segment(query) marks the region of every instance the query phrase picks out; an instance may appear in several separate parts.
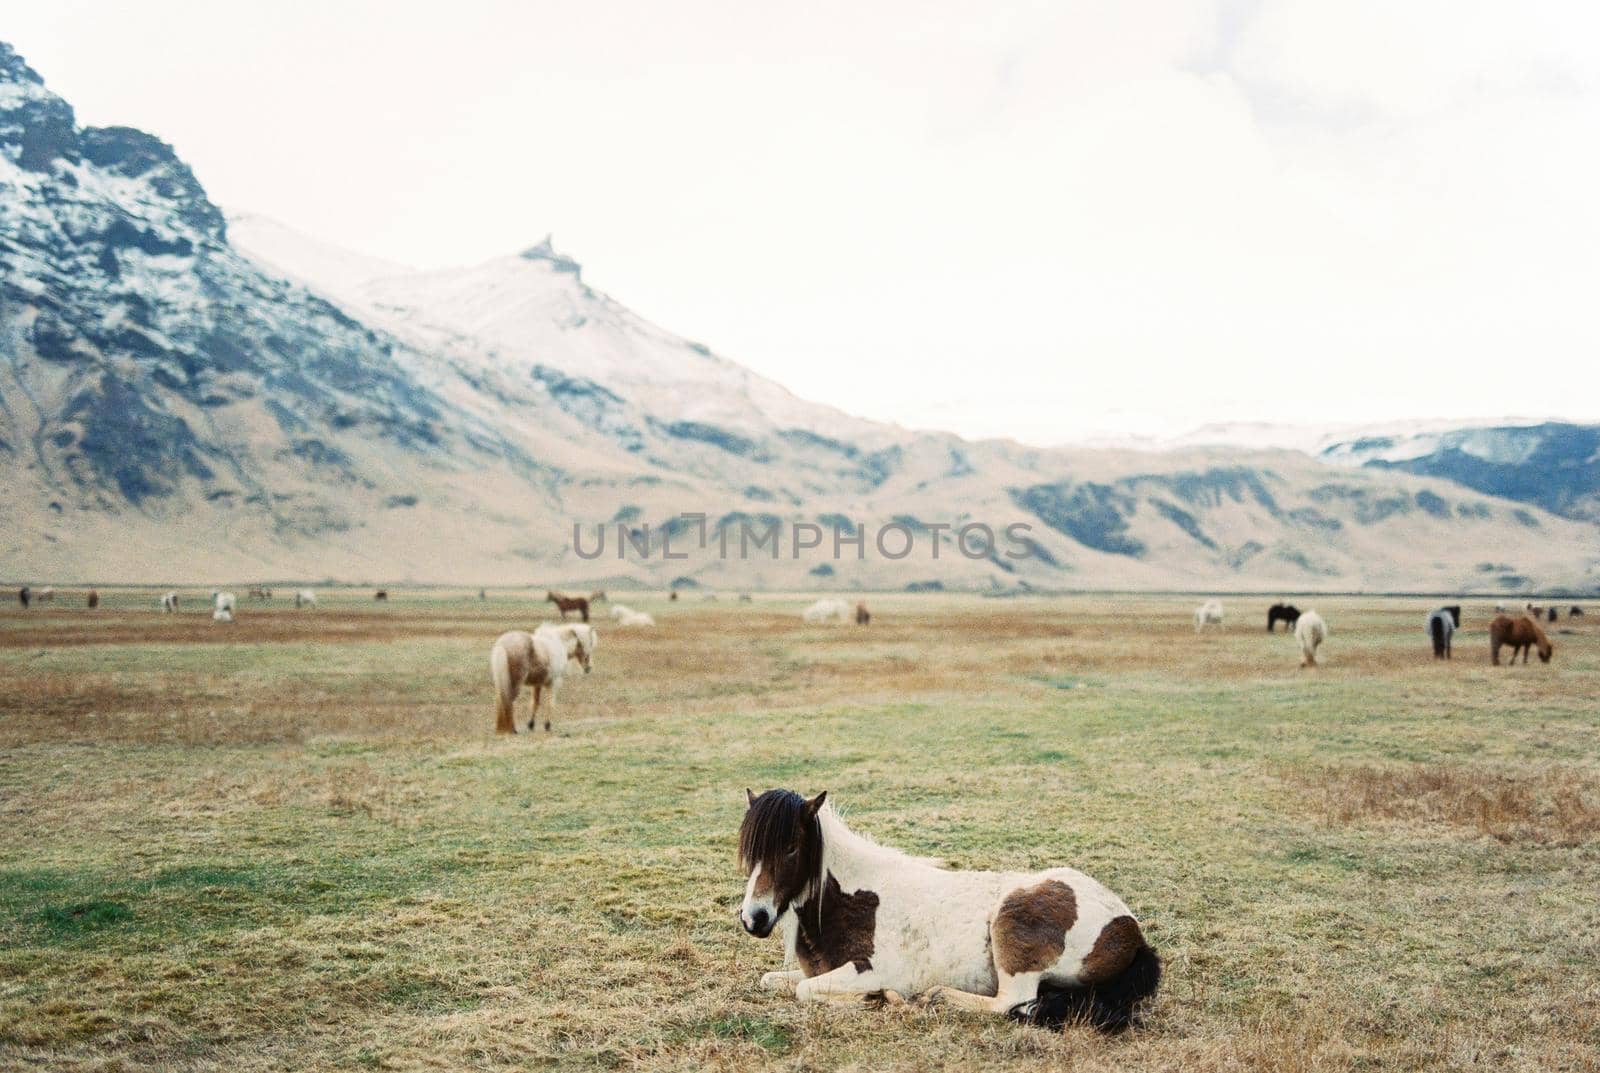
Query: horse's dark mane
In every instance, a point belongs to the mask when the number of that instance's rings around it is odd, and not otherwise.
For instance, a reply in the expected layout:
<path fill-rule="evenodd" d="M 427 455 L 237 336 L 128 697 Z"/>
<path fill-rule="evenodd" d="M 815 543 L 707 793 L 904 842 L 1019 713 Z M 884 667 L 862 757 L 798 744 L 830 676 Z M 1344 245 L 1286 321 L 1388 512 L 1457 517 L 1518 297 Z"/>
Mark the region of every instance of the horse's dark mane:
<path fill-rule="evenodd" d="M 773 789 L 758 796 L 751 803 L 741 826 L 739 841 L 739 854 L 742 865 L 748 869 L 759 863 L 780 857 L 795 846 L 800 830 L 808 828 L 807 846 L 814 846 L 820 867 L 821 835 L 819 820 L 809 813 L 806 800 L 793 790 Z"/>

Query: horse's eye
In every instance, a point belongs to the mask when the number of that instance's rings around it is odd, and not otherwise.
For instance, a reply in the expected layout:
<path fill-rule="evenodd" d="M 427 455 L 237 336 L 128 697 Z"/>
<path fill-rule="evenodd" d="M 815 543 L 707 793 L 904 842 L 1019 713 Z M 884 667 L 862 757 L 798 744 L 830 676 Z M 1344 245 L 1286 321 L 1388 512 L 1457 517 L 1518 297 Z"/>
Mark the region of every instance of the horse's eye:
<path fill-rule="evenodd" d="M 786 859 L 794 859 L 798 857 L 800 853 L 799 847 L 790 850 L 786 855 Z"/>

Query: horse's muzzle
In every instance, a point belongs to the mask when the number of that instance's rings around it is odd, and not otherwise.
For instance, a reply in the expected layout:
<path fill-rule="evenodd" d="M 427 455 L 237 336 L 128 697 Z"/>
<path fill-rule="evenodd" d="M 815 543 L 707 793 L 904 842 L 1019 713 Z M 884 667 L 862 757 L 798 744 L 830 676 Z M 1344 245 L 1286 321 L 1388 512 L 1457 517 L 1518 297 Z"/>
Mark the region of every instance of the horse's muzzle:
<path fill-rule="evenodd" d="M 746 932 L 757 938 L 765 938 L 770 935 L 776 922 L 776 918 L 769 916 L 766 910 L 758 909 L 747 920 L 742 910 L 739 914 L 740 922 Z"/>

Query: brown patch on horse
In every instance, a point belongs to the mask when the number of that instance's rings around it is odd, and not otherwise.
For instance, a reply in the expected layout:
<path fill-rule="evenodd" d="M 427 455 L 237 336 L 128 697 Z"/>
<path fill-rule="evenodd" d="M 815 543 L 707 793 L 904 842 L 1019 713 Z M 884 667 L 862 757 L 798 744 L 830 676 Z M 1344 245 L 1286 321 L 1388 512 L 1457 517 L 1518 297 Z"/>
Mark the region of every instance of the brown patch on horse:
<path fill-rule="evenodd" d="M 1084 959 L 1078 973 L 1079 981 L 1085 984 L 1103 983 L 1125 971 L 1139 951 L 1146 945 L 1142 932 L 1132 916 L 1122 915 L 1111 920 L 1101 931 L 1089 953 Z"/>
<path fill-rule="evenodd" d="M 1057 880 L 1046 880 L 1034 887 L 1013 890 L 1002 902 L 991 929 L 996 966 L 1007 975 L 1042 971 L 1057 963 L 1065 948 L 1065 936 L 1077 920 L 1076 898 L 1071 887 Z"/>
<path fill-rule="evenodd" d="M 860 890 L 846 894 L 833 874 L 829 871 L 821 894 L 821 905 L 815 913 L 809 905 L 797 912 L 799 924 L 795 950 L 799 964 L 807 977 L 817 976 L 850 962 L 860 973 L 870 970 L 874 950 L 875 920 L 880 897 L 871 890 Z"/>

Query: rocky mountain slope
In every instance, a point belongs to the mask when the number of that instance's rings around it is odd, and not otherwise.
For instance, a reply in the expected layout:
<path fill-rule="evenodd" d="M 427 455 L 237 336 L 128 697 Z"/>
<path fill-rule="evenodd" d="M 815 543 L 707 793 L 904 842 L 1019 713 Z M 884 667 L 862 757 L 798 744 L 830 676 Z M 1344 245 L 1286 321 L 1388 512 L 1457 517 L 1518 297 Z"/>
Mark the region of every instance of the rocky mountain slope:
<path fill-rule="evenodd" d="M 1531 504 L 1565 517 L 1600 522 L 1600 426 L 1545 421 L 1537 424 L 1463 428 L 1405 435 L 1365 436 L 1332 444 L 1320 453 L 1326 461 L 1444 478 L 1479 492 Z"/>
<path fill-rule="evenodd" d="M 872 423 L 805 400 L 694 343 L 650 324 L 584 283 L 581 267 L 546 241 L 483 265 L 426 273 L 331 249 L 257 217 L 224 218 L 170 147 L 137 130 L 77 127 L 71 110 L 10 49 L 0 46 L 0 480 L 9 523 L 0 537 L 0 575 L 10 579 L 225 581 L 282 578 L 544 584 L 690 581 L 713 587 L 825 588 L 932 586 L 976 588 L 1487 589 L 1596 586 L 1593 527 L 1431 477 L 1374 468 L 1336 467 L 1295 452 L 1194 448 L 1157 454 L 1107 450 L 1041 450 Z M 950 525 L 1031 526 L 1021 541 L 963 555 Z M 573 549 L 573 527 L 609 526 L 606 555 L 587 560 Z M 782 552 L 739 555 L 741 532 L 781 526 Z M 791 555 L 793 526 L 823 526 L 822 547 Z M 868 534 L 863 551 L 833 556 L 833 529 Z M 617 557 L 618 527 L 640 545 Z M 686 513 L 705 514 L 705 548 Z M 884 549 L 872 538 L 885 525 L 895 527 Z"/>

